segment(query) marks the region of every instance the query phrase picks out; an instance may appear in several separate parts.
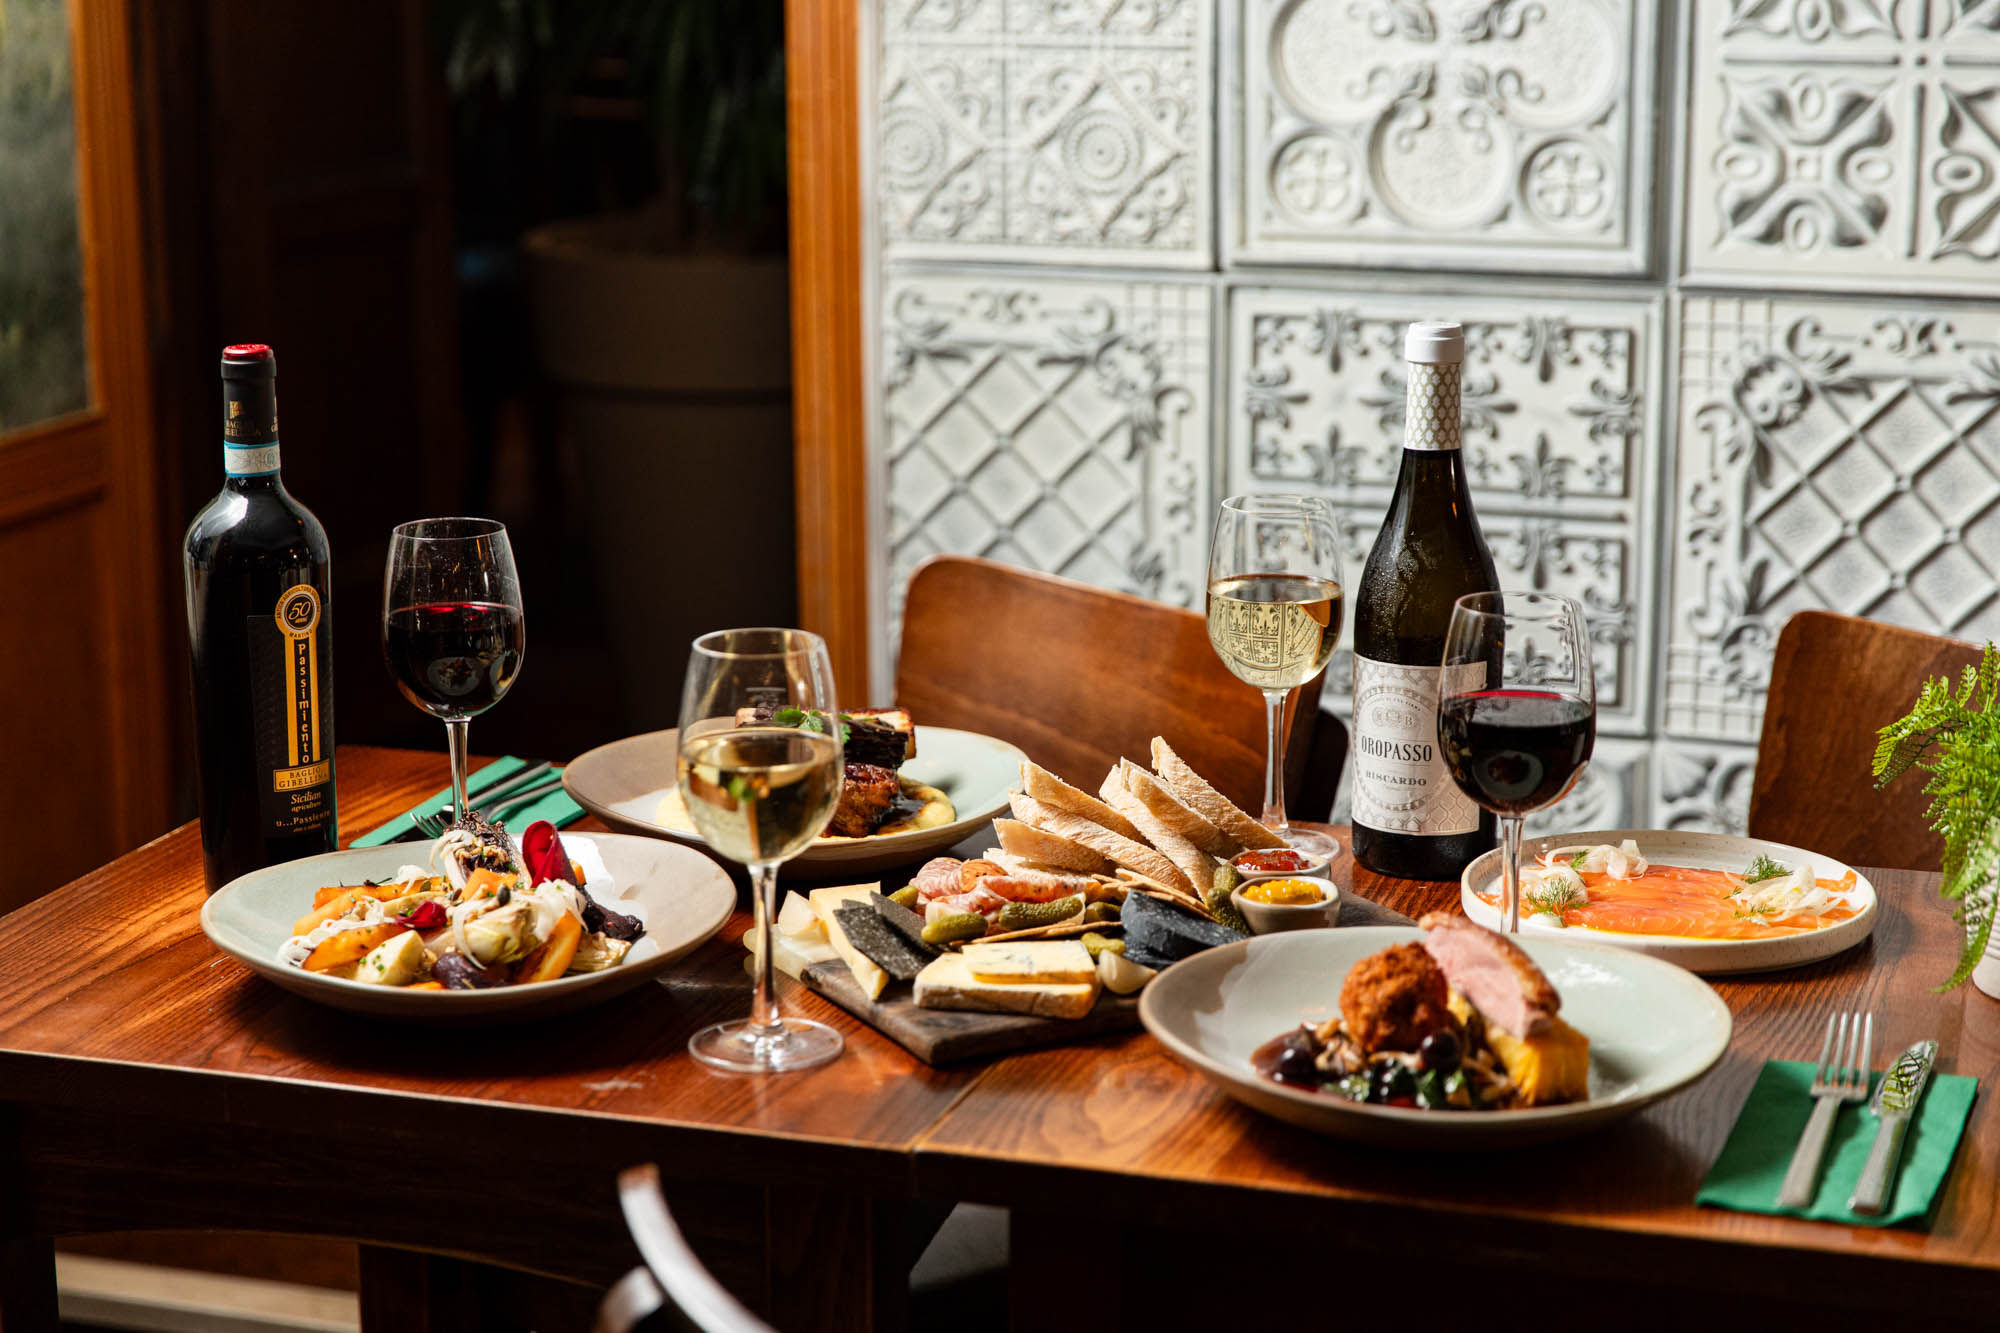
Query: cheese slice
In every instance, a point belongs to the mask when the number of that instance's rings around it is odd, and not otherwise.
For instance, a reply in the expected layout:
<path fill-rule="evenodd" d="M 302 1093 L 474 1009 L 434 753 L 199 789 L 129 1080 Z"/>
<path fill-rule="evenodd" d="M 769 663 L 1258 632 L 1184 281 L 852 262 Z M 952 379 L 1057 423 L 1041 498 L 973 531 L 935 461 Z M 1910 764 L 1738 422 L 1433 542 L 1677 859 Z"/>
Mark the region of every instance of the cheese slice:
<path fill-rule="evenodd" d="M 1087 983 L 1096 975 L 1095 965 L 1084 945 L 1077 940 L 1043 940 L 968 944 L 962 951 L 974 977 L 984 982 Z"/>
<path fill-rule="evenodd" d="M 781 931 L 777 933 L 773 965 L 776 970 L 796 979 L 802 979 L 802 972 L 812 964 L 836 960 L 839 956 L 831 944 L 823 938 L 816 940 L 788 936 Z M 753 975 L 762 943 L 763 931 L 754 927 L 744 933 L 742 942 L 751 953 L 745 964 Z"/>
<path fill-rule="evenodd" d="M 871 1000 L 879 998 L 889 981 L 887 973 L 853 945 L 837 920 L 834 909 L 846 903 L 859 903 L 873 910 L 870 895 L 880 890 L 880 882 L 864 885 L 818 888 L 810 891 L 809 902 L 825 928 L 828 941 L 842 960 L 846 962 L 862 992 Z"/>
<path fill-rule="evenodd" d="M 1100 990 L 1094 974 L 1089 983 L 991 982 L 979 980 L 963 953 L 946 953 L 929 963 L 914 981 L 915 1003 L 921 1007 L 986 1012 L 1020 1013 L 1051 1018 L 1077 1019 L 1089 1013 Z"/>
<path fill-rule="evenodd" d="M 778 915 L 777 933 L 801 940 L 825 942 L 827 937 L 824 925 L 806 897 L 795 891 L 788 891 Z"/>

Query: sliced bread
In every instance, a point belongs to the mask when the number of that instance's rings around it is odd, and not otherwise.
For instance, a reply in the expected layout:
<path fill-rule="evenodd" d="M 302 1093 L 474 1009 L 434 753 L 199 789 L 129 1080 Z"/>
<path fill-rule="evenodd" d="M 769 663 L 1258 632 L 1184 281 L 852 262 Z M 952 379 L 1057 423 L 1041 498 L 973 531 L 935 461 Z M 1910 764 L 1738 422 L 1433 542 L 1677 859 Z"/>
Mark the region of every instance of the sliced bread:
<path fill-rule="evenodd" d="M 1120 762 L 1124 784 L 1129 793 L 1142 802 L 1153 815 L 1174 831 L 1206 852 L 1225 860 L 1243 850 L 1243 845 L 1183 801 L 1151 773 L 1129 760 Z"/>
<path fill-rule="evenodd" d="M 1099 796 L 1137 825 L 1152 845 L 1169 860 L 1180 873 L 1181 879 L 1197 898 L 1203 898 L 1212 886 L 1219 862 L 1159 819 L 1124 785 L 1122 768 L 1113 768 L 1100 789 Z"/>
<path fill-rule="evenodd" d="M 1043 805 L 1087 819 L 1128 839 L 1143 841 L 1140 830 L 1106 803 L 1071 785 L 1030 761 L 1024 760 L 1020 768 L 1024 793 Z"/>
<path fill-rule="evenodd" d="M 1249 849 L 1276 849 L 1286 847 L 1284 841 L 1225 797 L 1183 761 L 1160 736 L 1151 742 L 1154 767 L 1160 777 L 1176 796 L 1218 828 Z"/>
<path fill-rule="evenodd" d="M 1004 850 L 1012 858 L 1065 872 L 1109 873 L 1113 865 L 1109 858 L 1080 841 L 1015 820 L 1002 818 L 994 820 L 994 828 Z"/>
<path fill-rule="evenodd" d="M 1015 816 L 1039 831 L 1077 842 L 1115 863 L 1189 891 L 1192 886 L 1170 858 L 1141 841 L 1128 838 L 1085 818 L 1049 807 L 1017 793 L 1012 798 Z M 1002 834 L 1003 849 L 1031 860 L 1044 860 L 1030 852 L 1017 851 Z"/>

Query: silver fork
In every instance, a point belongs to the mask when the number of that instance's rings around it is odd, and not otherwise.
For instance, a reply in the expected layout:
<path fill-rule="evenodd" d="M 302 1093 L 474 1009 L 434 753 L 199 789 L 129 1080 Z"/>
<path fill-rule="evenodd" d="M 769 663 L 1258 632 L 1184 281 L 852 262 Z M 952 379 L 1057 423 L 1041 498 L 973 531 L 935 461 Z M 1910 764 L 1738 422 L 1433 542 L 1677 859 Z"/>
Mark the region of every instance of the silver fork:
<path fill-rule="evenodd" d="M 487 819 L 496 822 L 562 787 L 560 775 L 506 795 L 498 804 L 489 805 Z M 412 816 L 412 823 L 425 840 L 434 841 L 455 825 L 455 819 L 445 815 L 452 808 L 448 806 L 432 814 Z"/>
<path fill-rule="evenodd" d="M 1853 1013 L 1830 1016 L 1811 1092 L 1816 1105 L 1798 1144 L 1776 1200 L 1780 1207 L 1801 1208 L 1809 1206 L 1815 1194 L 1819 1169 L 1840 1104 L 1865 1100 L 1868 1092 L 1872 1054 L 1872 1014 Z"/>

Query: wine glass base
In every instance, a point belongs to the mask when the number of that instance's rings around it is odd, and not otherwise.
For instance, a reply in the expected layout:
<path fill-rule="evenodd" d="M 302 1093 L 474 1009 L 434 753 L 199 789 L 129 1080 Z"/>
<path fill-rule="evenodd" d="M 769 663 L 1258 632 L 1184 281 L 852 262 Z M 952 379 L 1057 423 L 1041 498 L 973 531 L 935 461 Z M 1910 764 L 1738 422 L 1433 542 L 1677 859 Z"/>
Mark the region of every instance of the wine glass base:
<path fill-rule="evenodd" d="M 779 1031 L 774 1033 L 746 1019 L 711 1025 L 689 1037 L 689 1054 L 707 1066 L 727 1072 L 744 1073 L 788 1072 L 812 1067 L 835 1059 L 845 1047 L 840 1032 L 812 1020 L 786 1017 L 779 1020 Z"/>
<path fill-rule="evenodd" d="M 1304 853 L 1338 859 L 1343 851 L 1342 845 L 1332 836 L 1294 826 L 1288 826 L 1277 833 L 1291 848 Z"/>

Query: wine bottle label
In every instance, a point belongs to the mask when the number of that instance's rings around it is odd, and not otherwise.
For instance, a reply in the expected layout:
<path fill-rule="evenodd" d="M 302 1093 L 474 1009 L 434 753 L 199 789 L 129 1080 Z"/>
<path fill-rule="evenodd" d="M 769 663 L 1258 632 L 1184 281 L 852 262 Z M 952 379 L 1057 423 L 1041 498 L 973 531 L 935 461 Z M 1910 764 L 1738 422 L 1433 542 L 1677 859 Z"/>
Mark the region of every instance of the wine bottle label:
<path fill-rule="evenodd" d="M 259 802 L 267 836 L 295 835 L 325 829 L 334 818 L 334 778 L 330 742 L 331 682 L 330 644 L 319 594 L 310 584 L 300 583 L 285 589 L 269 615 L 251 617 L 248 628 Z"/>
<path fill-rule="evenodd" d="M 265 445 L 236 445 L 225 442 L 224 453 L 226 475 L 235 477 L 264 476 L 280 472 L 280 449 L 275 441 Z"/>
<path fill-rule="evenodd" d="M 1412 450 L 1435 451 L 1461 449 L 1461 365 L 1454 363 L 1427 364 L 1413 362 L 1406 365 L 1408 377 L 1404 448 Z"/>
<path fill-rule="evenodd" d="M 1438 744 L 1437 723 L 1443 668 L 1384 663 L 1356 655 L 1354 663 L 1352 822 L 1378 831 L 1433 836 L 1461 835 L 1478 830 L 1481 810 L 1457 787 L 1446 766 Z"/>

